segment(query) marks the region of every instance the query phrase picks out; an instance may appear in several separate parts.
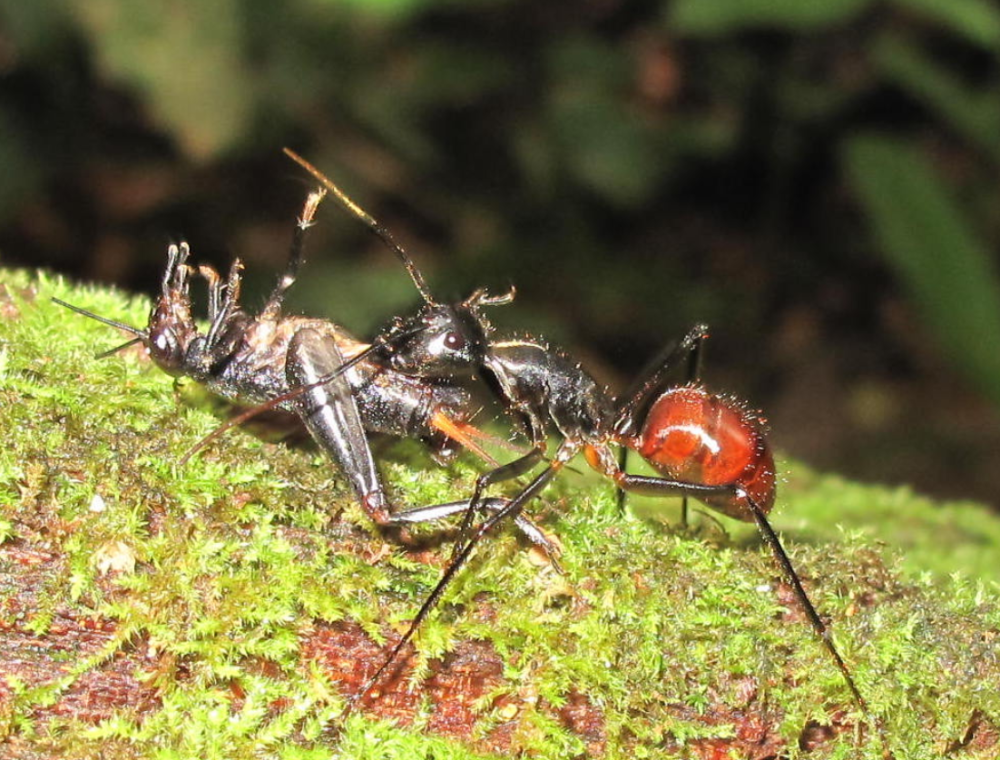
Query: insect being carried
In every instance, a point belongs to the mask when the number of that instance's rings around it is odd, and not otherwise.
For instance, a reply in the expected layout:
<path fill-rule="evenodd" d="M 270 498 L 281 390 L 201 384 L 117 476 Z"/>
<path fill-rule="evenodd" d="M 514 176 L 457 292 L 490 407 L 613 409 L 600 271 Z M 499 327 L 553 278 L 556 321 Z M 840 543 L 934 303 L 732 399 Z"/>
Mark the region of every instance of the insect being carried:
<path fill-rule="evenodd" d="M 615 399 L 574 360 L 535 339 L 498 339 L 474 309 L 461 313 L 440 308 L 422 289 L 426 304 L 412 320 L 397 320 L 385 334 L 382 362 L 404 374 L 422 378 L 447 378 L 454 382 L 484 374 L 511 415 L 521 421 L 533 446 L 529 452 L 480 476 L 464 511 L 463 526 L 450 563 L 406 630 L 354 701 L 362 700 L 388 670 L 484 537 L 503 521 L 522 517 L 524 509 L 577 453 L 623 491 L 652 496 L 689 496 L 732 518 L 755 523 L 810 624 L 842 676 L 855 703 L 877 730 L 881 730 L 768 520 L 776 495 L 774 460 L 760 420 L 741 403 L 712 392 L 693 380 L 677 386 L 669 378 L 680 361 L 694 367 L 708 328 L 700 324 L 650 367 L 631 392 Z M 559 435 L 563 441 L 541 472 L 512 498 L 483 498 L 488 486 L 525 475 L 544 461 L 549 433 Z M 403 525 L 439 519 L 459 512 L 455 502 L 394 513 L 389 524 Z M 613 449 L 637 451 L 659 474 L 655 477 L 626 473 Z M 345 204 L 407 261 L 405 255 L 377 222 L 348 200 Z M 347 197 L 319 171 L 290 151 L 286 151 L 339 198 Z"/>
<path fill-rule="evenodd" d="M 202 266 L 197 271 L 208 282 L 208 330 L 201 333 L 193 317 L 190 290 L 192 269 L 188 244 L 170 245 L 161 291 L 151 311 L 146 330 L 105 318 L 55 298 L 56 302 L 79 313 L 132 334 L 134 339 L 104 355 L 141 342 L 156 365 L 171 375 L 191 377 L 222 397 L 236 402 L 276 406 L 297 415 L 320 447 L 342 468 L 367 515 L 380 526 L 391 525 L 392 508 L 374 462 L 366 433 L 385 433 L 424 440 L 441 459 L 452 457 L 461 445 L 494 462 L 475 441 L 487 437 L 469 422 L 478 410 L 469 392 L 458 384 L 401 373 L 378 361 L 378 344 L 364 344 L 330 321 L 282 314 L 282 303 L 300 268 L 305 234 L 326 191 L 310 194 L 293 237 L 288 266 L 259 314 L 251 317 L 239 304 L 242 263 L 235 261 L 225 282 L 212 267 Z M 516 523 L 529 540 L 551 551 L 551 542 L 525 517 Z M 509 301 L 478 291 L 467 303 L 467 310 Z M 419 273 L 405 257 L 403 261 L 421 292 L 428 292 Z M 419 325 L 398 325 L 392 335 L 397 340 Z M 464 508 L 465 501 L 453 504 L 455 511 Z"/>

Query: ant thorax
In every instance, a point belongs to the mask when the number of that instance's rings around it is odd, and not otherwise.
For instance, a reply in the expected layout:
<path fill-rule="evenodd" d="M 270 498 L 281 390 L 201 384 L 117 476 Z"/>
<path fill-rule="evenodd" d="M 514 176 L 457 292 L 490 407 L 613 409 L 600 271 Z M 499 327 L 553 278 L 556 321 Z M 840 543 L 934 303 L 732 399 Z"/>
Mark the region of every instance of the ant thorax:
<path fill-rule="evenodd" d="M 612 401 L 605 389 L 577 363 L 540 342 L 526 339 L 491 342 L 484 365 L 500 387 L 504 399 L 512 409 L 526 418 L 530 434 L 535 442 L 543 440 L 551 423 L 563 438 L 599 445 L 607 440 L 613 416 Z"/>

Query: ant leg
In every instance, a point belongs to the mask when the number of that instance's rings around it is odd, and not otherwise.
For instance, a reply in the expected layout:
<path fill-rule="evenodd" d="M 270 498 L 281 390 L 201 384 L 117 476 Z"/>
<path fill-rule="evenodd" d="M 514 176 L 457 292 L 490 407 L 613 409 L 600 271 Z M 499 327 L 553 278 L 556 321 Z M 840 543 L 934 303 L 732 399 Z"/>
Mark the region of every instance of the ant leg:
<path fill-rule="evenodd" d="M 289 387 L 309 386 L 309 390 L 293 398 L 293 406 L 314 439 L 335 461 L 350 481 L 365 512 L 379 525 L 387 524 L 390 511 L 386 495 L 378 474 L 349 379 L 350 373 L 336 373 L 346 360 L 333 337 L 313 328 L 302 328 L 290 340 L 286 362 L 286 374 Z M 330 375 L 329 381 L 320 381 Z"/>
<path fill-rule="evenodd" d="M 326 190 L 320 189 L 309 194 L 304 205 L 302 213 L 297 222 L 289 253 L 289 259 L 285 271 L 276 284 L 264 306 L 261 312 L 261 319 L 276 319 L 280 315 L 282 302 L 287 291 L 295 281 L 302 263 L 305 238 L 308 230 L 313 224 L 316 211 L 319 204 L 326 195 Z"/>
<path fill-rule="evenodd" d="M 439 520 L 460 513 L 465 514 L 469 513 L 469 500 L 463 500 L 443 504 L 400 511 L 392 514 L 387 524 L 393 526 L 411 525 Z M 562 551 L 550 540 L 540 528 L 521 513 L 514 518 L 516 526 L 523 536 L 531 543 L 544 551 L 557 570 L 561 572 L 557 559 Z M 480 501 L 478 509 L 485 513 L 497 513 L 511 501 L 503 498 L 485 498 Z"/>
<path fill-rule="evenodd" d="M 639 419 L 643 419 L 656 393 L 663 389 L 666 374 L 678 360 L 687 360 L 686 384 L 697 380 L 700 371 L 702 348 L 708 329 L 705 324 L 698 324 L 687 333 L 678 344 L 669 346 L 648 363 L 639 375 L 639 379 L 623 397 L 627 400 L 620 407 L 616 423 L 616 430 L 623 434 L 634 429 Z M 623 472 L 627 471 L 628 447 L 621 447 L 618 459 L 618 469 Z M 687 497 L 683 497 L 681 511 L 681 527 L 686 530 L 688 522 L 688 510 Z M 624 512 L 627 491 L 617 488 L 619 511 Z"/>
<path fill-rule="evenodd" d="M 635 475 L 616 470 L 612 477 L 616 485 L 624 491 L 647 496 L 678 496 L 695 498 L 702 500 L 714 497 L 731 495 L 734 487 L 730 484 L 718 485 L 711 485 L 672 480 L 667 478 L 655 476 Z"/>
<path fill-rule="evenodd" d="M 663 352 L 648 365 L 633 388 L 622 397 L 623 401 L 619 403 L 613 431 L 620 436 L 632 434 L 639 420 L 644 418 L 650 404 L 655 400 L 655 396 L 665 385 L 665 377 L 678 360 L 689 356 L 708 335 L 708 327 L 701 323 L 690 329 L 680 342 Z"/>
<path fill-rule="evenodd" d="M 499 466 L 483 474 L 478 477 L 472 494 L 466 503 L 467 507 L 460 527 L 459 534 L 454 547 L 453 558 L 460 552 L 463 545 L 469 538 L 472 532 L 472 527 L 476 513 L 482 512 L 483 504 L 482 494 L 490 485 L 519 477 L 525 474 L 535 467 L 543 458 L 546 446 L 545 440 L 538 442 L 532 450 L 520 457 L 508 463 Z"/>
<path fill-rule="evenodd" d="M 420 625 L 434 607 L 450 583 L 466 563 L 484 536 L 497 525 L 508 518 L 516 518 L 523 511 L 524 505 L 541 492 L 562 468 L 584 445 L 579 442 L 564 441 L 556 455 L 545 470 L 540 473 L 516 496 L 483 521 L 448 565 L 437 584 L 422 605 L 406 631 L 390 652 L 386 659 L 358 693 L 349 702 L 344 714 L 349 714 L 355 704 L 363 700 L 398 657 L 403 648 L 413 637 Z"/>
<path fill-rule="evenodd" d="M 859 691 L 847 666 L 836 648 L 828 628 L 823 622 L 804 589 L 797 574 L 780 541 L 759 505 L 742 489 L 736 488 L 735 494 L 749 509 L 765 542 L 771 550 L 787 583 L 793 588 L 795 595 L 811 626 L 835 663 L 846 683 L 855 702 L 868 719 L 876 725 L 867 703 Z"/>
<path fill-rule="evenodd" d="M 703 336 L 695 342 L 688 356 L 688 361 L 686 383 L 689 385 L 694 383 L 699 379 L 702 361 L 705 336 Z M 689 507 L 688 496 L 682 497 L 680 523 L 682 530 L 687 530 L 689 522 Z M 625 452 L 629 451 L 628 447 L 623 447 L 621 450 Z"/>
<path fill-rule="evenodd" d="M 742 488 L 733 484 L 711 485 L 683 482 L 660 477 L 634 475 L 614 469 L 613 456 L 607 448 L 588 450 L 588 457 L 598 470 L 612 477 L 616 484 L 624 490 L 651 496 L 669 496 L 682 495 L 704 500 L 722 496 L 736 499 L 749 510 L 765 543 L 770 548 L 783 577 L 792 588 L 800 607 L 805 614 L 811 626 L 843 677 L 856 704 L 869 721 L 881 731 L 848 668 L 805 590 L 779 539 L 766 517 L 764 509 Z"/>

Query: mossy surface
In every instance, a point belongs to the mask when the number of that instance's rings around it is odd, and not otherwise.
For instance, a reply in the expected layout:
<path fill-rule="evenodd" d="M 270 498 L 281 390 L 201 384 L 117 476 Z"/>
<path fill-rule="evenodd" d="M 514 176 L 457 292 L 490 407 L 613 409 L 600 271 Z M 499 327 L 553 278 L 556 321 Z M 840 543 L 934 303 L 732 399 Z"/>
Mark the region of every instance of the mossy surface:
<path fill-rule="evenodd" d="M 505 531 L 481 549 L 422 630 L 407 666 L 347 721 L 340 717 L 348 696 L 372 672 L 438 578 L 450 551 L 425 528 L 406 546 L 377 533 L 354 503 L 336 469 L 315 449 L 270 443 L 235 430 L 181 468 L 177 463 L 190 446 L 220 424 L 217 408 L 188 384 L 172 382 L 134 348 L 97 362 L 93 355 L 126 338 L 50 302 L 53 295 L 112 318 L 143 325 L 149 304 L 43 275 L 6 271 L 0 274 L 0 508 L 0 746 L 9 757 L 301 758 L 650 757 L 882 757 L 883 749 L 863 720 L 750 526 L 725 525 L 728 537 L 707 523 L 710 540 L 683 535 L 648 518 L 676 509 L 643 501 L 626 517 L 619 516 L 612 489 L 599 479 L 567 472 L 533 507 L 533 514 L 564 546 L 562 577 Z M 998 521 L 983 508 L 966 504 L 935 505 L 906 491 L 860 486 L 793 467 L 774 516 L 790 555 L 871 705 L 895 758 L 996 757 L 1000 721 Z M 468 494 L 479 465 L 472 459 L 439 468 L 413 444 L 400 444 L 381 457 L 382 470 L 398 504 L 419 506 Z"/>

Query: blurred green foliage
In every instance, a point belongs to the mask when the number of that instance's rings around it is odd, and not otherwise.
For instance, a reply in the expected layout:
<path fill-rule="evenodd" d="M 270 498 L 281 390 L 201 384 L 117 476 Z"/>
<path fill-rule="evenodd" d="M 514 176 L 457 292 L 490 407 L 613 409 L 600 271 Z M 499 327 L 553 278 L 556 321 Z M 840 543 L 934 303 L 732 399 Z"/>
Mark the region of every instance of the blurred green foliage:
<path fill-rule="evenodd" d="M 697 319 L 715 325 L 711 373 L 767 406 L 775 371 L 804 323 L 829 345 L 845 334 L 861 347 L 844 354 L 834 385 L 850 382 L 862 367 L 876 373 L 912 370 L 913 327 L 885 326 L 898 291 L 960 372 L 996 403 L 1000 400 L 1000 286 L 997 275 L 1000 133 L 1000 8 L 991 0 L 682 0 L 641 3 L 490 0 L 218 0 L 15 2 L 0 3 L 0 163 L 0 240 L 6 259 L 138 287 L 154 283 L 166 241 L 187 235 L 200 258 L 224 265 L 236 253 L 250 259 L 262 289 L 279 265 L 304 182 L 278 151 L 289 144 L 311 159 L 408 242 L 441 298 L 464 294 L 477 285 L 520 288 L 518 304 L 495 317 L 502 324 L 585 347 L 625 375 Z M 370 331 L 415 300 L 404 277 L 357 225 L 326 211 L 314 235 L 309 279 L 298 292 L 302 309 L 332 316 L 358 332 Z"/>
<path fill-rule="evenodd" d="M 852 180 L 869 211 L 875 231 L 883 251 L 954 358 L 992 397 L 995 402 L 1000 403 L 1000 296 L 991 257 L 944 189 L 931 167 L 920 152 L 906 144 L 880 137 L 859 136 L 847 144 L 847 161 Z"/>

